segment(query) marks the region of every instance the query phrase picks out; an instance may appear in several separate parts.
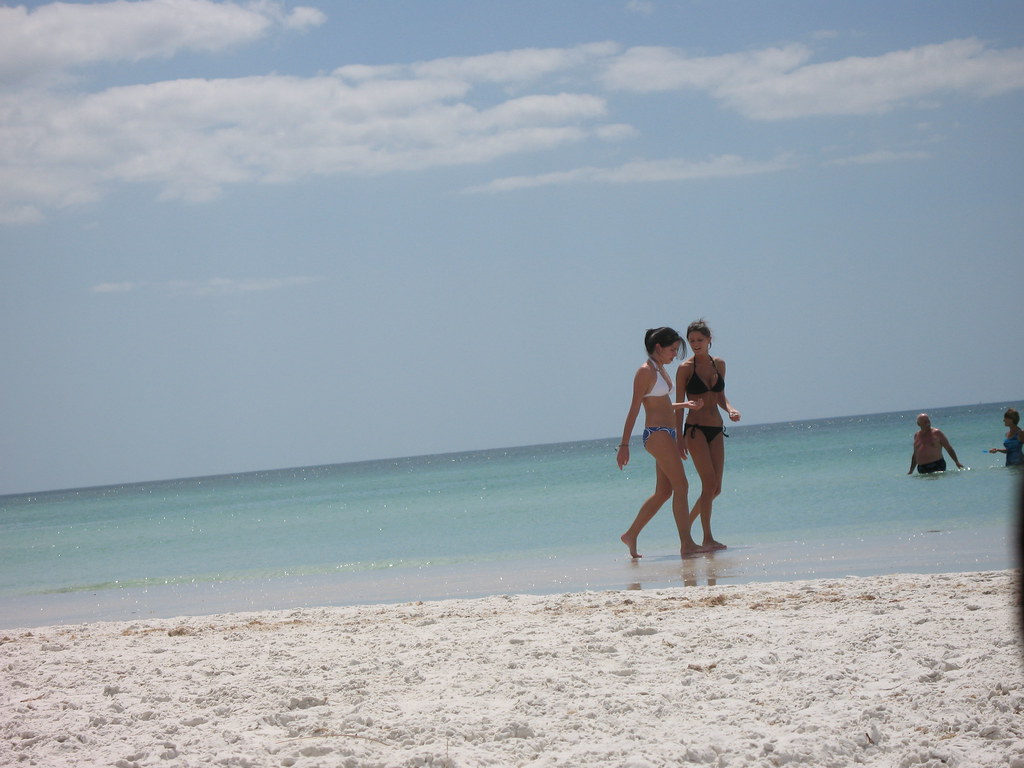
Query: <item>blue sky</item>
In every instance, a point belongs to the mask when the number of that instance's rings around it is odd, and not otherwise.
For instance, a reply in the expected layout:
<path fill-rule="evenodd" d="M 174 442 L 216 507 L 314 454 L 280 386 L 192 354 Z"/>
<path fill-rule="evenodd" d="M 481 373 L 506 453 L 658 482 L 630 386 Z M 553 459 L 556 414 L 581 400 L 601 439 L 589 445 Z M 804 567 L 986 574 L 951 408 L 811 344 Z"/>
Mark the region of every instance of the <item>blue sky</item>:
<path fill-rule="evenodd" d="M 142 0 L 130 2 L 0 4 L 0 353 L 4 362 L 0 494 L 614 436 L 620 432 L 645 328 L 706 318 L 715 333 L 714 352 L 728 360 L 730 398 L 750 423 L 1024 399 L 1020 346 L 1024 68 L 1024 6 L 1016 2 L 468 1 L 291 3 Z"/>

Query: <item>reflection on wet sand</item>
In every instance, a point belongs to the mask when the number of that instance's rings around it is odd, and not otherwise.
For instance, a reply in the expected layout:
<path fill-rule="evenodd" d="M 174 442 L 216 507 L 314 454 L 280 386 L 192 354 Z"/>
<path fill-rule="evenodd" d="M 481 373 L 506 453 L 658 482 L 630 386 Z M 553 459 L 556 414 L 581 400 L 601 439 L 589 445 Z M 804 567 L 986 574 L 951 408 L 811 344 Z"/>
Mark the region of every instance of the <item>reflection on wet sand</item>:
<path fill-rule="evenodd" d="M 646 568 L 643 581 L 634 581 L 627 585 L 627 589 L 638 590 L 643 589 L 645 581 L 648 588 L 658 588 L 668 586 L 717 586 L 721 571 L 724 576 L 728 567 L 728 557 L 724 554 L 728 550 L 718 550 L 691 555 L 664 568 Z M 630 567 L 637 569 L 641 568 L 639 561 L 633 560 Z"/>
<path fill-rule="evenodd" d="M 919 532 L 898 536 L 859 536 L 841 540 L 775 542 L 753 545 L 741 544 L 727 549 L 692 555 L 680 561 L 678 555 L 653 556 L 630 562 L 627 572 L 620 572 L 620 584 L 631 589 L 658 589 L 683 586 L 713 586 L 826 578 L 860 577 L 894 573 L 945 573 L 1002 569 L 1015 560 L 1011 533 L 1003 528 L 987 527 L 983 529 L 933 530 L 924 528 Z"/>

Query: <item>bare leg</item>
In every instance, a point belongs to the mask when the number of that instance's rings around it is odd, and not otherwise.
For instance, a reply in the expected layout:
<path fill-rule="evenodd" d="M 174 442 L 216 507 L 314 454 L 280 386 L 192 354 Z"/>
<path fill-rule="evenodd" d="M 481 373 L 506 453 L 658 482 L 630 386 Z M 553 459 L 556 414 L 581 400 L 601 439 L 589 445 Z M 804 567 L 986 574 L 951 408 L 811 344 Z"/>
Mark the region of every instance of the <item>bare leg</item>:
<path fill-rule="evenodd" d="M 701 493 L 689 515 L 690 525 L 699 517 L 701 521 L 703 532 L 703 540 L 702 549 L 706 551 L 725 549 L 726 545 L 714 540 L 711 529 L 711 517 L 713 500 L 720 494 L 724 465 L 724 438 L 720 435 L 708 443 L 703 434 L 698 431 L 687 436 L 687 448 L 697 470 L 701 481 Z"/>
<path fill-rule="evenodd" d="M 620 538 L 630 551 L 630 555 L 634 558 L 643 557 L 637 551 L 637 540 L 642 529 L 646 526 L 672 494 L 672 486 L 668 477 L 661 471 L 660 467 L 656 467 L 657 478 L 655 491 L 643 504 L 629 529 Z"/>
<path fill-rule="evenodd" d="M 687 555 L 702 550 L 692 538 L 690 531 L 691 527 L 688 504 L 688 484 L 676 441 L 666 433 L 660 432 L 650 436 L 646 447 L 657 463 L 659 474 L 664 474 L 671 486 L 673 514 L 676 524 L 681 546 L 681 555 Z"/>

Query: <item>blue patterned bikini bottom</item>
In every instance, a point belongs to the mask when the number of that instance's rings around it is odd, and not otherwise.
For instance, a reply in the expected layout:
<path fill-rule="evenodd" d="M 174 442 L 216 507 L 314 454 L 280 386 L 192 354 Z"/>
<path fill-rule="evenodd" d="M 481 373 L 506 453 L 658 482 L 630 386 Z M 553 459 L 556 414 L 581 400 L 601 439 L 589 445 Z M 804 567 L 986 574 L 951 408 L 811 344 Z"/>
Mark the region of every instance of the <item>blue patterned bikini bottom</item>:
<path fill-rule="evenodd" d="M 677 434 L 675 428 L 663 427 L 645 427 L 642 437 L 644 446 L 646 446 L 648 440 L 651 435 L 656 432 L 666 432 L 675 441 Z"/>

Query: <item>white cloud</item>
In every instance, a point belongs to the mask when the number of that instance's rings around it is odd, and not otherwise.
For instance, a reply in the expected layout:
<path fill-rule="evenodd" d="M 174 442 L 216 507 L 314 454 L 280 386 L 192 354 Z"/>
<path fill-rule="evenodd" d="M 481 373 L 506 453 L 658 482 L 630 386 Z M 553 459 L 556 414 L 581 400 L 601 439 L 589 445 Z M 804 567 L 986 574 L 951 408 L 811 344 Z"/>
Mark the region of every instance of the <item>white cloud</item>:
<path fill-rule="evenodd" d="M 813 116 L 878 114 L 902 107 L 922 107 L 951 92 L 984 98 L 1024 87 L 1024 48 L 993 50 L 980 40 L 970 38 L 894 52 L 874 57 L 851 57 L 836 62 L 808 63 L 812 50 L 800 45 L 709 57 L 689 57 L 677 49 L 656 47 L 630 48 L 610 64 L 604 79 L 610 88 L 642 92 L 691 89 L 702 90 L 749 118 L 763 120 L 792 119 Z"/>
<path fill-rule="evenodd" d="M 639 130 L 618 118 L 604 89 L 642 93 L 699 90 L 749 118 L 769 121 L 817 115 L 871 114 L 905 106 L 919 106 L 953 92 L 984 96 L 1024 87 L 1024 49 L 995 50 L 973 38 L 876 56 L 812 64 L 813 49 L 797 44 L 712 56 L 693 57 L 671 47 L 623 47 L 610 41 L 557 49 L 525 49 L 384 66 L 346 65 L 314 78 L 273 75 L 218 79 L 176 79 L 90 91 L 40 86 L 92 62 L 167 56 L 189 49 L 215 50 L 257 39 L 275 26 L 301 29 L 324 22 L 323 13 L 307 6 L 288 11 L 282 3 L 260 0 L 247 4 L 201 0 L 144 0 L 83 5 L 51 4 L 32 10 L 0 7 L 0 79 L 10 85 L 0 92 L 0 223 L 34 223 L 51 211 L 100 201 L 114 185 L 146 184 L 159 199 L 201 202 L 216 198 L 229 185 L 286 183 L 317 175 L 370 175 L 482 163 L 595 139 L 611 141 L 635 138 Z M 788 161 L 752 162 L 725 155 L 700 163 L 672 160 L 499 179 L 474 192 L 586 181 L 612 183 L 707 178 L 776 171 Z"/>
<path fill-rule="evenodd" d="M 600 126 L 596 129 L 595 134 L 600 138 L 609 141 L 617 141 L 636 137 L 641 134 L 634 126 L 626 124 L 619 123 Z"/>
<path fill-rule="evenodd" d="M 471 57 L 446 58 L 412 64 L 408 71 L 417 78 L 459 79 L 471 82 L 514 83 L 531 80 L 589 65 L 618 53 L 622 49 L 618 43 L 604 42 L 563 49 L 524 49 L 500 52 Z"/>
<path fill-rule="evenodd" d="M 302 276 L 295 276 L 283 278 L 256 278 L 238 279 L 214 278 L 203 281 L 181 281 L 163 284 L 168 288 L 180 292 L 185 292 L 197 295 L 219 295 L 273 291 L 286 288 L 308 285 L 319 282 L 318 278 Z"/>
<path fill-rule="evenodd" d="M 923 151 L 904 151 L 879 150 L 845 158 L 839 158 L 828 161 L 827 165 L 861 165 L 918 160 L 923 160 L 931 157 L 930 153 Z"/>
<path fill-rule="evenodd" d="M 564 171 L 528 176 L 507 177 L 464 190 L 468 193 L 491 193 L 586 182 L 617 184 L 688 181 L 745 176 L 782 171 L 795 165 L 793 158 L 784 155 L 770 161 L 750 161 L 735 155 L 721 155 L 697 162 L 676 158 L 652 161 L 635 161 L 612 168 L 585 167 Z"/>
<path fill-rule="evenodd" d="M 96 63 L 169 57 L 183 50 L 216 51 L 259 39 L 276 23 L 291 29 L 304 29 L 323 23 L 327 18 L 314 8 L 297 8 L 286 14 L 279 3 L 266 1 L 244 4 L 203 0 L 144 0 L 137 2 L 116 1 L 84 4 L 52 3 L 30 11 L 24 7 L 0 7 L 0 82 L 9 86 L 29 82 L 39 83 L 59 77 L 67 69 Z"/>
<path fill-rule="evenodd" d="M 620 53 L 623 46 L 613 42 L 603 42 L 556 49 L 522 49 L 465 57 L 449 57 L 409 64 L 373 65 L 350 64 L 337 68 L 333 74 L 346 81 L 360 83 L 372 80 L 404 80 L 416 82 L 447 81 L 463 83 L 467 87 L 473 84 L 500 84 L 511 87 L 518 86 L 550 76 L 563 76 L 578 69 L 589 83 L 594 67 Z"/>
<path fill-rule="evenodd" d="M 0 224 L 12 224 L 16 225 L 33 224 L 41 222 L 45 218 L 43 213 L 38 206 L 17 204 L 4 205 L 0 201 Z"/>
<path fill-rule="evenodd" d="M 604 82 L 611 89 L 645 92 L 691 89 L 706 90 L 715 93 L 731 84 L 763 80 L 792 70 L 810 58 L 812 51 L 803 45 L 792 45 L 786 47 L 708 57 L 691 57 L 674 48 L 644 46 L 631 48 L 610 62 L 604 76 Z"/>
<path fill-rule="evenodd" d="M 302 31 L 322 25 L 327 21 L 327 15 L 318 9 L 310 7 L 297 7 L 284 17 L 282 21 L 283 25 L 288 29 Z"/>
<path fill-rule="evenodd" d="M 227 185 L 243 183 L 280 183 L 314 175 L 383 173 L 490 161 L 510 154 L 539 151 L 583 140 L 602 129 L 608 106 L 602 97 L 586 93 L 531 93 L 490 104 L 471 104 L 472 82 L 454 77 L 387 78 L 378 70 L 353 79 L 350 72 L 307 78 L 276 75 L 215 80 L 189 79 L 111 88 L 97 93 L 66 96 L 36 91 L 0 98 L 0 182 L 0 208 L 10 218 L 37 220 L 45 210 L 99 200 L 112 183 L 144 183 L 156 186 L 160 198 L 202 202 L 217 197 Z M 438 72 L 470 74 L 485 79 L 496 76 L 490 67 L 457 67 L 447 60 Z M 503 69 L 504 76 L 548 69 L 520 61 Z M 580 57 L 574 53 L 563 58 L 564 66 L 574 66 Z M 622 136 L 622 127 L 610 131 Z"/>
<path fill-rule="evenodd" d="M 126 281 L 124 282 L 96 284 L 91 290 L 96 293 L 126 293 L 134 291 L 138 287 L 136 283 Z"/>
<path fill-rule="evenodd" d="M 653 13 L 656 5 L 648 0 L 629 0 L 626 4 L 626 9 L 631 12 L 649 15 Z"/>
<path fill-rule="evenodd" d="M 603 99 L 592 95 L 563 93 L 555 95 L 531 95 L 507 101 L 481 113 L 480 127 L 487 128 L 520 125 L 532 125 L 594 119 L 602 117 L 606 114 L 606 105 Z"/>
<path fill-rule="evenodd" d="M 141 283 L 129 281 L 98 284 L 92 287 L 92 292 L 110 294 L 131 292 L 145 288 L 169 291 L 176 294 L 205 295 L 224 295 L 244 293 L 264 292 L 308 285 L 320 282 L 320 278 L 304 276 L 292 276 L 281 278 L 247 278 L 241 279 L 215 278 L 199 281 L 176 280 L 159 283 Z"/>

